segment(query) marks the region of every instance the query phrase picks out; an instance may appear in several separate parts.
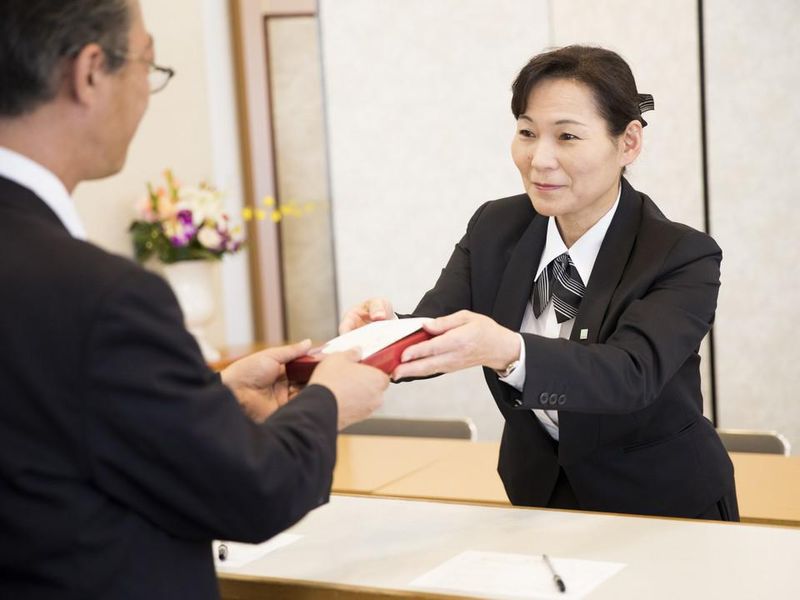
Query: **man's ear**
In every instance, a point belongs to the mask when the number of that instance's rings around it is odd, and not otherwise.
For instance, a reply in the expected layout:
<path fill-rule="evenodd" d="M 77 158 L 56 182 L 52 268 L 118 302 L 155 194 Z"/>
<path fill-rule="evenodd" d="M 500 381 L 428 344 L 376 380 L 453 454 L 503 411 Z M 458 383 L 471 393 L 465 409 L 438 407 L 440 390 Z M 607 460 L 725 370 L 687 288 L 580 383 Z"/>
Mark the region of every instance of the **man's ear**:
<path fill-rule="evenodd" d="M 627 126 L 625 130 L 620 137 L 619 141 L 621 153 L 621 159 L 620 166 L 623 167 L 633 163 L 640 153 L 643 145 L 643 128 L 640 120 L 632 120 Z"/>
<path fill-rule="evenodd" d="M 105 70 L 106 58 L 103 49 L 96 43 L 85 45 L 73 60 L 71 72 L 67 76 L 70 90 L 75 100 L 81 104 L 88 105 L 93 103 L 107 74 Z"/>

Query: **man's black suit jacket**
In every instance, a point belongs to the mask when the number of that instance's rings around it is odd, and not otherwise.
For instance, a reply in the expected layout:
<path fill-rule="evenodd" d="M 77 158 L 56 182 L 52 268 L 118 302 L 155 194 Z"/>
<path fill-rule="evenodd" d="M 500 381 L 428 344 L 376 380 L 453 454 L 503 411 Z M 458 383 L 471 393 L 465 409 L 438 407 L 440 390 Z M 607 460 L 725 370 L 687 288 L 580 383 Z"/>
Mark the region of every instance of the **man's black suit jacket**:
<path fill-rule="evenodd" d="M 734 489 L 732 464 L 711 423 L 703 417 L 698 348 L 713 323 L 719 284 L 720 249 L 709 236 L 667 219 L 647 196 L 636 191 L 623 179 L 620 201 L 598 255 L 569 341 L 523 333 L 526 351 L 526 380 L 522 393 L 500 381 L 495 371 L 484 369 L 489 388 L 505 420 L 498 469 L 510 500 L 517 505 L 546 506 L 562 466 L 582 509 L 616 512 L 693 517 L 701 514 Z M 426 294 L 413 314 L 420 316 L 439 316 L 466 309 L 487 315 L 502 325 L 518 332 L 546 238 L 547 218 L 535 212 L 526 194 L 486 203 L 476 212 L 434 288 Z M 530 409 L 559 410 L 560 442 L 555 445 Z"/>
<path fill-rule="evenodd" d="M 309 510 L 327 501 L 335 458 L 337 407 L 328 389 L 313 385 L 259 426 L 245 417 L 232 394 L 206 366 L 192 337 L 184 330 L 180 310 L 168 286 L 159 278 L 124 259 L 72 238 L 46 204 L 26 189 L 0 177 L 0 561 L 0 598 L 218 598 L 210 542 L 213 538 L 257 542 L 270 537 L 300 519 Z"/>

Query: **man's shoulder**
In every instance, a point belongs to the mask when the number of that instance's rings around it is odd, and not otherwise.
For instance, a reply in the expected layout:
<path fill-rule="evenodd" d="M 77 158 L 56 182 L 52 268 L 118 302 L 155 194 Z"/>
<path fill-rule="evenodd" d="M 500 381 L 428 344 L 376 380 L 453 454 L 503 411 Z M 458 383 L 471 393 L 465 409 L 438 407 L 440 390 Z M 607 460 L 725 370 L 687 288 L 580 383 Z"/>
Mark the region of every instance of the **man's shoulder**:
<path fill-rule="evenodd" d="M 47 304 L 52 301 L 74 309 L 91 311 L 106 299 L 125 290 L 147 289 L 152 291 L 168 287 L 161 277 L 146 270 L 129 258 L 109 252 L 92 243 L 73 238 L 63 229 L 46 224 L 37 225 L 31 224 L 18 239 L 24 240 L 25 246 L 7 258 L 0 270 L 2 276 L 15 282 L 16 294 L 34 297 L 37 304 Z M 12 248 L 6 248 L 4 252 L 9 253 Z"/>
<path fill-rule="evenodd" d="M 66 278 L 79 278 L 83 287 L 95 290 L 115 285 L 122 281 L 127 281 L 133 284 L 152 279 L 157 277 L 127 257 L 112 253 L 90 242 L 68 237 L 60 236 L 56 239 L 48 240 L 47 246 L 52 255 L 52 260 L 44 266 L 50 270 L 53 282 Z"/>

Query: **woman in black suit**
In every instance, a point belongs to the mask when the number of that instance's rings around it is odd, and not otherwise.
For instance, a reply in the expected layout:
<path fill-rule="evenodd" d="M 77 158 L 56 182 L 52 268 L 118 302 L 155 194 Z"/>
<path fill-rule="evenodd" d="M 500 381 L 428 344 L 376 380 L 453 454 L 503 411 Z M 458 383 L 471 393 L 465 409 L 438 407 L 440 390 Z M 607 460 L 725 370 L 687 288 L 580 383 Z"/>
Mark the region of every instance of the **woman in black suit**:
<path fill-rule="evenodd" d="M 505 421 L 498 470 L 513 504 L 738 521 L 732 464 L 711 423 L 703 417 L 698 348 L 713 323 L 719 285 L 720 249 L 710 236 L 667 219 L 647 196 L 633 189 L 622 174 L 641 152 L 645 122 L 641 113 L 653 107 L 652 97 L 639 94 L 628 64 L 615 52 L 593 47 L 571 46 L 537 55 L 522 69 L 513 85 L 512 111 L 517 123 L 511 150 L 527 193 L 490 202 L 478 208 L 434 288 L 425 295 L 413 315 L 436 317 L 426 328 L 437 337 L 406 349 L 393 378 L 421 377 L 480 365 Z M 387 299 L 371 299 L 348 311 L 339 327 L 342 332 L 395 315 Z"/>

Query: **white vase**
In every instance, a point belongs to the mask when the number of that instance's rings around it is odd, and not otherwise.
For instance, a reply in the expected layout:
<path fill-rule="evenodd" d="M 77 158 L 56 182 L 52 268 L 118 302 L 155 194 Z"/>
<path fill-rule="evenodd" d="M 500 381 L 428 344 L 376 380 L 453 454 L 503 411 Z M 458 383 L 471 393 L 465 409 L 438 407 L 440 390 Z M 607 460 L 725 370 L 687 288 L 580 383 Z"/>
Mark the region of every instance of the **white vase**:
<path fill-rule="evenodd" d="M 204 358 L 208 362 L 213 362 L 220 359 L 220 353 L 207 341 L 204 329 L 214 314 L 213 269 L 213 262 L 205 260 L 191 260 L 181 261 L 163 266 L 164 274 L 175 294 L 183 312 L 186 327 L 198 342 Z"/>

